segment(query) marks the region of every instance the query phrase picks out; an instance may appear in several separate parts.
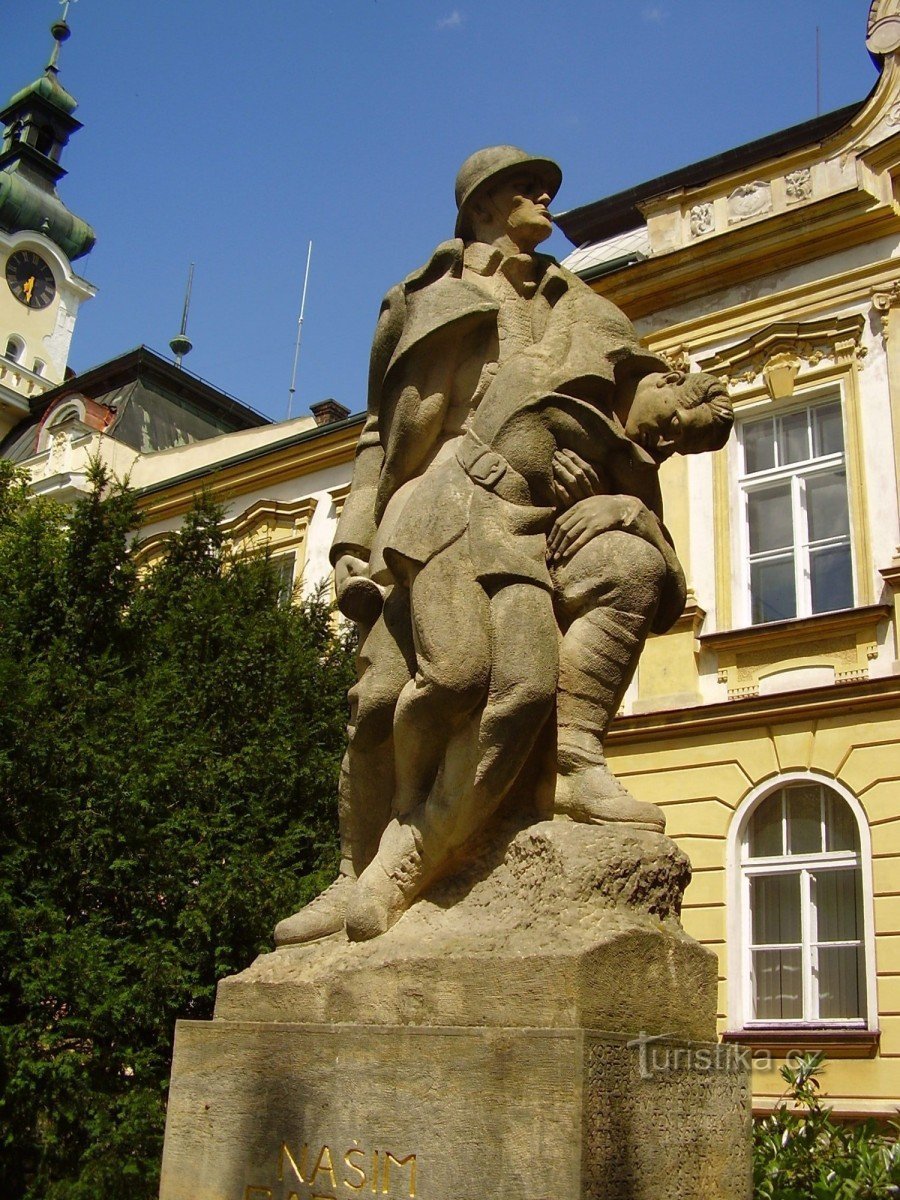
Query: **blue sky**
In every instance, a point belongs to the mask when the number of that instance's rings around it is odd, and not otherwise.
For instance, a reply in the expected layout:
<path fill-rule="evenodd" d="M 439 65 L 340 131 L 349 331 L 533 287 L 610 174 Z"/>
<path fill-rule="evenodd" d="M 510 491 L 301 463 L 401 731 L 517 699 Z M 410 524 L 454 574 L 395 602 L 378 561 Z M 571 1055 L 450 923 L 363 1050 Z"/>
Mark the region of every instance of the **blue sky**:
<path fill-rule="evenodd" d="M 184 365 L 274 419 L 285 416 L 307 242 L 314 245 L 294 415 L 329 395 L 356 411 L 364 407 L 368 347 L 382 294 L 453 231 L 453 177 L 464 156 L 483 145 L 509 141 L 559 161 L 565 178 L 554 208 L 561 212 L 816 115 L 816 25 L 820 28 L 822 112 L 862 99 L 877 80 L 865 46 L 866 0 L 450 0 L 79 0 L 69 10 L 73 36 L 62 49 L 60 80 L 77 97 L 84 128 L 67 147 L 60 195 L 98 234 L 97 246 L 77 267 L 100 291 L 80 314 L 69 365 L 81 371 L 143 342 L 163 354 L 178 328 L 188 265 L 197 262 L 189 332 L 196 346 Z M 52 45 L 47 27 L 60 11 L 56 0 L 6 0 L 0 93 L 7 97 L 39 73 Z M 558 232 L 546 248 L 563 258 L 570 243 Z"/>

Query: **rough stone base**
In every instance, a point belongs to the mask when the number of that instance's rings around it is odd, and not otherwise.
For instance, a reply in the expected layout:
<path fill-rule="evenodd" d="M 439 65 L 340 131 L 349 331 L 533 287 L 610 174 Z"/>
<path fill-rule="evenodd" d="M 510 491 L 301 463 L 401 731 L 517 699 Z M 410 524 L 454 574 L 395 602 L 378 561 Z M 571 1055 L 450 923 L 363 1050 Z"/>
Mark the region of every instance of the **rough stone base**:
<path fill-rule="evenodd" d="M 717 968 L 715 956 L 684 933 L 679 922 L 680 900 L 691 873 L 687 857 L 664 834 L 553 821 L 498 836 L 463 873 L 432 889 L 385 935 L 366 943 L 349 943 L 343 933 L 306 946 L 290 946 L 259 958 L 248 970 L 220 982 L 215 1017 L 230 1020 L 552 1028 L 597 1028 L 630 1035 L 640 1029 L 702 1041 L 715 1039 Z"/>
<path fill-rule="evenodd" d="M 220 983 L 214 1021 L 178 1023 L 162 1173 L 161 1200 L 349 1200 L 356 1195 L 427 1200 L 749 1200 L 749 1088 L 735 1052 L 715 1045 L 716 958 L 683 933 L 677 915 L 690 870 L 686 857 L 662 834 L 555 821 L 499 831 L 463 873 L 429 891 L 385 936 L 359 945 L 341 935 L 261 956 L 248 970 Z"/>
<path fill-rule="evenodd" d="M 181 1022 L 178 1027 L 160 1200 L 333 1200 L 374 1194 L 396 1200 L 748 1200 L 751 1191 L 748 1086 L 732 1051 L 717 1045 L 654 1043 L 629 1046 L 625 1039 L 590 1031 L 370 1027 Z"/>

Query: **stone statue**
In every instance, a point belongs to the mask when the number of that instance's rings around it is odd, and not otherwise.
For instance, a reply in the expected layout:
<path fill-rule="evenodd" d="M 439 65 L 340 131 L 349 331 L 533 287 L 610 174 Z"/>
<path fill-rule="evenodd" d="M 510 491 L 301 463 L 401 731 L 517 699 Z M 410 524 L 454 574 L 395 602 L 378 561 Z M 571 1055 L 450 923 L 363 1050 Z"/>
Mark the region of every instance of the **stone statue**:
<path fill-rule="evenodd" d="M 390 1194 L 581 1198 L 745 1200 L 752 1187 L 749 1072 L 716 1042 L 718 956 L 685 934 L 678 917 L 691 870 L 687 855 L 665 835 L 663 811 L 634 797 L 615 779 L 604 757 L 604 738 L 650 632 L 668 629 L 685 606 L 685 579 L 662 519 L 658 468 L 669 454 L 715 450 L 727 439 L 733 417 L 724 389 L 708 374 L 678 372 L 642 348 L 626 316 L 537 249 L 551 231 L 550 204 L 561 182 L 558 166 L 500 145 L 471 155 L 457 176 L 457 234 L 385 298 L 372 347 L 366 420 L 332 554 L 339 607 L 359 628 L 358 674 L 339 792 L 343 861 L 340 876 L 321 896 L 276 928 L 277 949 L 218 983 L 214 1021 L 179 1023 L 169 1098 L 160 1200 L 345 1188 Z M 664 1044 L 665 1068 L 647 1060 Z"/>
<path fill-rule="evenodd" d="M 603 754 L 603 736 L 623 697 L 648 633 L 667 630 L 684 608 L 684 576 L 663 521 L 657 468 L 671 454 L 709 451 L 724 445 L 733 421 L 727 394 L 712 376 L 676 372 L 642 347 L 625 314 L 537 249 L 553 230 L 548 208 L 562 180 L 556 163 L 501 145 L 472 154 L 457 175 L 457 234 L 385 298 L 376 329 L 369 372 L 368 411 L 332 553 L 339 608 L 360 627 L 359 679 L 351 694 L 351 729 L 340 785 L 342 874 L 320 898 L 277 926 L 278 945 L 309 941 L 345 929 L 352 940 L 366 940 L 386 931 L 427 887 L 464 863 L 493 815 L 510 802 L 533 820 L 550 817 L 663 832 L 662 810 L 634 798 L 611 774 Z"/>

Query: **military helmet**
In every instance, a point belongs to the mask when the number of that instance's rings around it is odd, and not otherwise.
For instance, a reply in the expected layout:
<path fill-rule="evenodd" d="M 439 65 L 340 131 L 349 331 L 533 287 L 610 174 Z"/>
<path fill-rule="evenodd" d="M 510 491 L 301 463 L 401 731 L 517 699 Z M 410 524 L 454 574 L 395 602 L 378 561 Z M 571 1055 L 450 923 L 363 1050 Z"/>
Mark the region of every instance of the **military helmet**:
<path fill-rule="evenodd" d="M 533 156 L 516 147 L 508 145 L 485 147 L 467 158 L 460 168 L 456 178 L 455 191 L 458 214 L 456 225 L 456 237 L 464 236 L 467 228 L 467 208 L 476 195 L 488 183 L 496 184 L 506 175 L 515 173 L 525 167 L 534 172 L 545 185 L 551 199 L 555 196 L 561 184 L 562 174 L 560 167 L 552 160 Z"/>

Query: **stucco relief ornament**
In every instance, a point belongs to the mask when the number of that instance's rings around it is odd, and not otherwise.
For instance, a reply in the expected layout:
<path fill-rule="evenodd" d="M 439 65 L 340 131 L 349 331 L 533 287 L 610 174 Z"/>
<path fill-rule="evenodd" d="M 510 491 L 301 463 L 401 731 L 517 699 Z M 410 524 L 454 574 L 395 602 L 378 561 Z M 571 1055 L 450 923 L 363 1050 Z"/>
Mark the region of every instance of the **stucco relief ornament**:
<path fill-rule="evenodd" d="M 671 350 L 662 353 L 662 356 L 669 365 L 673 371 L 689 372 L 693 368 L 687 347 L 683 345 L 674 346 Z"/>
<path fill-rule="evenodd" d="M 891 312 L 900 302 L 900 280 L 895 280 L 885 286 L 878 288 L 872 292 L 872 307 L 880 316 L 882 324 L 882 338 L 886 344 L 889 335 L 890 317 Z"/>
<path fill-rule="evenodd" d="M 772 211 L 771 187 L 768 182 L 756 181 L 751 183 L 740 185 L 728 196 L 729 217 L 731 224 Z"/>
<path fill-rule="evenodd" d="M 51 434 L 50 443 L 50 449 L 47 462 L 48 474 L 53 474 L 63 471 L 69 439 L 65 431 L 60 430 Z"/>
<path fill-rule="evenodd" d="M 890 11 L 890 6 L 887 0 L 876 0 L 870 10 L 867 30 L 866 47 L 873 54 L 885 55 L 893 52 L 900 48 L 900 15 Z"/>
<path fill-rule="evenodd" d="M 802 168 L 789 173 L 785 177 L 785 186 L 788 202 L 797 202 L 811 198 L 813 189 L 811 172 L 809 168 Z"/>
<path fill-rule="evenodd" d="M 689 224 L 692 237 L 697 237 L 714 230 L 715 226 L 715 221 L 713 205 L 707 201 L 691 207 L 689 215 Z"/>

